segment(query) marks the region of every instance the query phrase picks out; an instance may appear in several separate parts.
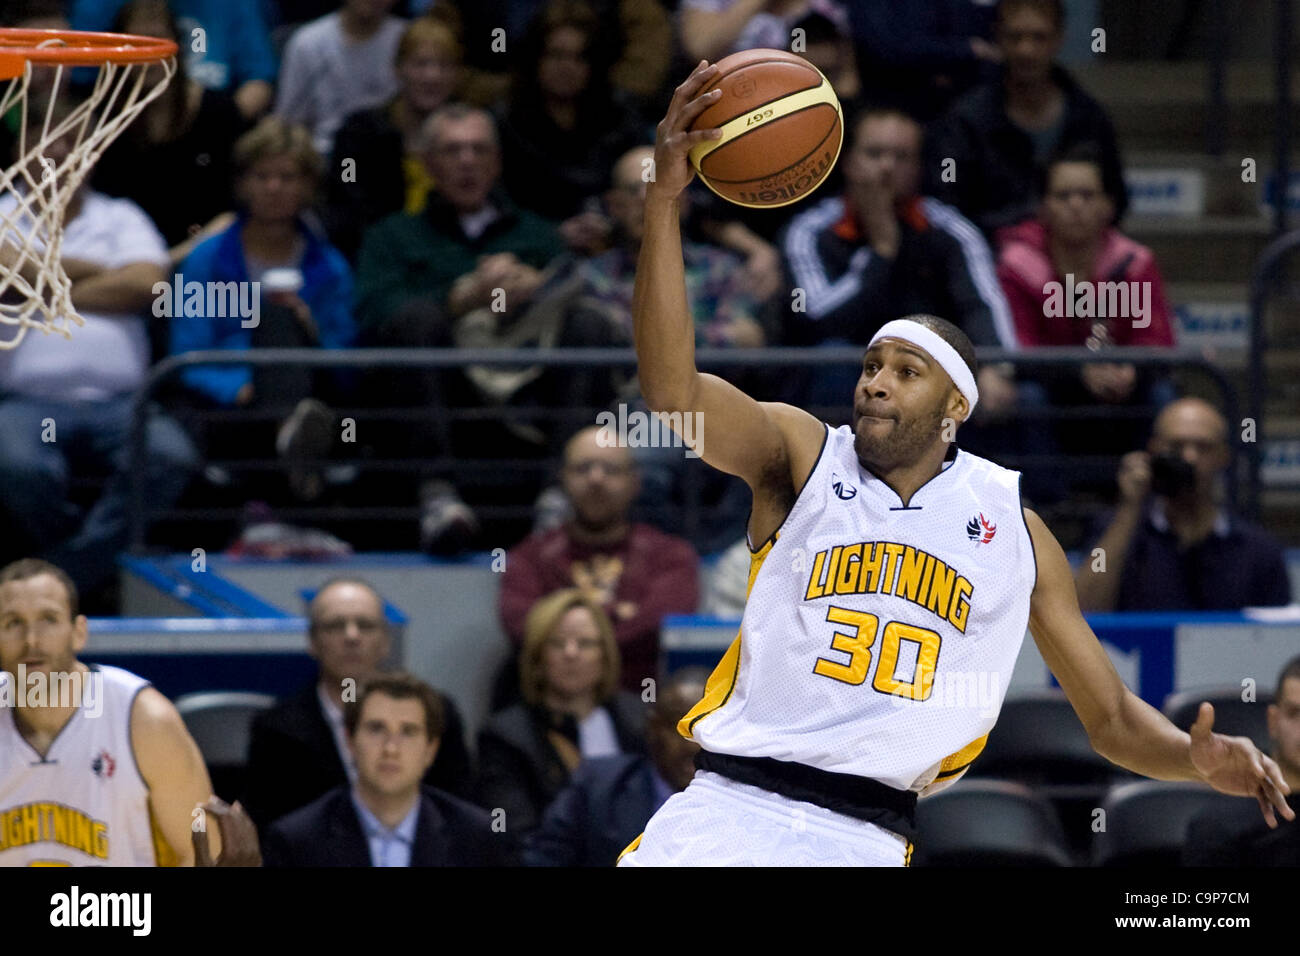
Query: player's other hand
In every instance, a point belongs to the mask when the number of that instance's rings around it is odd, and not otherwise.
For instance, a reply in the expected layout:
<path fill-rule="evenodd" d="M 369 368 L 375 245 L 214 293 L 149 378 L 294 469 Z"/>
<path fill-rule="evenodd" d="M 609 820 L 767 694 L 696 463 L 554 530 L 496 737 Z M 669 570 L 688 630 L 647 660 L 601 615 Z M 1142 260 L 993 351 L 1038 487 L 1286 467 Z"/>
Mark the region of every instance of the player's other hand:
<path fill-rule="evenodd" d="M 216 867 L 260 867 L 262 862 L 256 828 L 238 801 L 230 806 L 213 794 L 203 808 L 207 819 L 216 819 L 219 830 L 222 852 L 216 860 L 212 858 L 206 828 L 192 831 L 192 840 L 195 857 L 195 866 Z"/>
<path fill-rule="evenodd" d="M 691 124 L 707 108 L 717 102 L 721 93 L 719 89 L 703 95 L 701 91 L 717 77 L 717 65 L 702 60 L 692 73 L 676 89 L 665 116 L 657 126 L 654 162 L 654 176 L 647 189 L 647 197 L 675 199 L 689 183 L 695 174 L 688 157 L 689 150 L 698 143 L 718 138 L 722 135 L 719 129 L 688 131 Z"/>
<path fill-rule="evenodd" d="M 1249 738 L 1227 736 L 1211 732 L 1215 713 L 1211 704 L 1202 701 L 1196 722 L 1190 729 L 1191 741 L 1190 754 L 1193 764 L 1207 782 L 1218 791 L 1235 796 L 1252 796 L 1256 798 L 1268 826 L 1273 829 L 1278 825 L 1275 811 L 1280 812 L 1285 820 L 1295 820 L 1295 813 L 1284 799 L 1290 790 L 1277 765 L 1270 757 L 1260 752 Z"/>

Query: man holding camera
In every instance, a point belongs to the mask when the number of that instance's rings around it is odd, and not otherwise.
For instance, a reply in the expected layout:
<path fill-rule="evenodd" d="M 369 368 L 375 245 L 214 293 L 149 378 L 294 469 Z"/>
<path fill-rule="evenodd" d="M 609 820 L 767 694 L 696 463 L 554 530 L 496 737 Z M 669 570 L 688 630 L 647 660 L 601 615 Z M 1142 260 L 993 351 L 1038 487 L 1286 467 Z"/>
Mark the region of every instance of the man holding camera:
<path fill-rule="evenodd" d="M 1146 450 L 1125 454 L 1118 473 L 1120 501 L 1075 575 L 1081 608 L 1086 611 L 1183 610 L 1233 610 L 1245 607 L 1286 605 L 1290 602 L 1290 587 L 1281 544 L 1261 530 L 1230 514 L 1221 498 L 1222 476 L 1230 464 L 1229 424 L 1215 408 L 1201 399 L 1188 397 L 1169 403 L 1158 415 Z"/>

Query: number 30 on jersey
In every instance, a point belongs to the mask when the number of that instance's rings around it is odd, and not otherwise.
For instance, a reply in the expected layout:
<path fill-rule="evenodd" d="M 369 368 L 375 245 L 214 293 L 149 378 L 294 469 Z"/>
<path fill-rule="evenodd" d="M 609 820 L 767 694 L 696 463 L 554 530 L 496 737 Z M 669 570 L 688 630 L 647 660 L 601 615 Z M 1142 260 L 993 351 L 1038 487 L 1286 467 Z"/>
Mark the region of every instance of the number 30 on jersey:
<path fill-rule="evenodd" d="M 938 632 L 891 620 L 884 627 L 871 686 L 880 693 L 923 701 L 930 696 L 942 638 Z M 879 618 L 872 614 L 831 605 L 827 611 L 827 622 L 854 627 L 854 633 L 835 632 L 831 642 L 831 650 L 850 655 L 847 663 L 822 657 L 818 658 L 812 670 L 818 675 L 856 686 L 864 683 L 871 668 L 874 646 L 879 629 Z M 911 682 L 896 680 L 895 672 L 903 640 L 918 645 L 915 672 Z"/>

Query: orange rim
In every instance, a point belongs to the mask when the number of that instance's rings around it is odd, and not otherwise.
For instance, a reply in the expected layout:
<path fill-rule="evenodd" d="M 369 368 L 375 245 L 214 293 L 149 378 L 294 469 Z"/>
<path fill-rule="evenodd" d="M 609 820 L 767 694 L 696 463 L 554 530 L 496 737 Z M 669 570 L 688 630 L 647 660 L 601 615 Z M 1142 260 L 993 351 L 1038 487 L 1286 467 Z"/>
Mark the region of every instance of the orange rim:
<path fill-rule="evenodd" d="M 45 65 L 90 66 L 112 63 L 122 64 L 157 62 L 175 57 L 178 51 L 177 44 L 169 40 L 134 35 L 63 30 L 45 30 L 10 28 L 0 28 L 0 78 L 10 79 L 21 75 L 26 61 Z"/>

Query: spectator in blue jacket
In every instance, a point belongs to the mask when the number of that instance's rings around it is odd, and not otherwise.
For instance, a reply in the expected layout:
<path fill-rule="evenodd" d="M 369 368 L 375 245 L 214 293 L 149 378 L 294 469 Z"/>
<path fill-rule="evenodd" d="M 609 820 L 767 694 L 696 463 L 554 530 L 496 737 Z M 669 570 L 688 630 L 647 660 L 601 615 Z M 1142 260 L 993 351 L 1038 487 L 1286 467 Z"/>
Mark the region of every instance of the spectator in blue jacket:
<path fill-rule="evenodd" d="M 308 131 L 270 116 L 236 142 L 234 154 L 240 215 L 231 226 L 199 244 L 182 264 L 174 285 L 185 302 L 193 289 L 204 290 L 204 315 L 185 314 L 189 309 L 173 309 L 171 354 L 203 349 L 236 350 L 277 347 L 347 348 L 355 342 L 356 330 L 351 310 L 352 274 L 344 258 L 304 217 L 322 169 Z M 313 396 L 318 390 L 309 369 L 263 369 L 227 365 L 190 367 L 181 374 L 182 382 L 208 405 L 293 410 L 281 425 L 275 439 L 279 454 L 298 461 L 323 457 L 333 444 L 334 422 L 328 408 Z M 311 469 L 291 468 L 290 482 L 299 498 L 311 500 L 321 493 L 321 476 Z M 334 391 L 345 391 L 348 378 L 336 375 L 322 384 Z M 249 450 L 246 430 L 241 424 L 239 446 Z M 237 290 L 238 310 L 233 305 L 229 289 Z M 219 300 L 223 308 L 208 310 Z"/>
<path fill-rule="evenodd" d="M 181 28 L 182 40 L 180 44 L 188 75 L 204 87 L 232 94 L 245 120 L 253 120 L 270 108 L 277 67 L 261 0 L 172 0 L 172 7 Z M 109 30 L 118 12 L 127 0 L 71 0 L 70 17 L 73 29 L 102 32 Z"/>
<path fill-rule="evenodd" d="M 647 741 L 650 757 L 628 754 L 590 759 L 580 765 L 567 785 L 545 812 L 540 826 L 525 837 L 524 863 L 531 866 L 612 866 L 621 852 L 642 832 L 647 821 L 672 795 L 683 790 L 695 774 L 694 758 L 698 745 L 678 734 L 677 723 L 704 694 L 707 671 L 697 667 L 680 670 L 663 682 L 647 721 Z"/>

